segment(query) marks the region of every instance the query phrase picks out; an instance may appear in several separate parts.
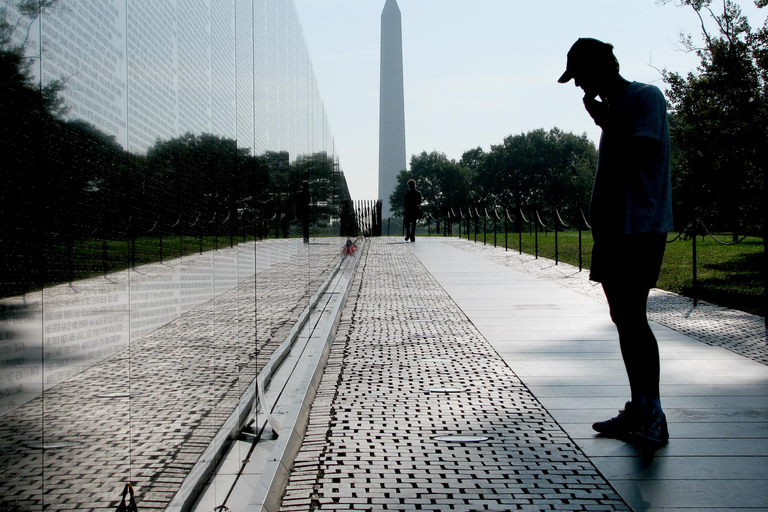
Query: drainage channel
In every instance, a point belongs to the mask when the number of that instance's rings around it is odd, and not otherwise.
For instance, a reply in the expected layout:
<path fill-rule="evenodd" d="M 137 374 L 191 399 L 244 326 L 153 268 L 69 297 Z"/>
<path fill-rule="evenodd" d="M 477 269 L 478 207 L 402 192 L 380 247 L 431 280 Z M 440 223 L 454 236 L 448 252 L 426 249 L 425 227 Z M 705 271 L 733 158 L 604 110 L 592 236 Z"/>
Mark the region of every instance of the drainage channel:
<path fill-rule="evenodd" d="M 258 396 L 258 407 L 246 420 L 247 428 L 241 429 L 190 510 L 194 512 L 208 512 L 230 510 L 246 510 L 250 512 L 274 511 L 278 509 L 294 459 L 300 448 L 307 425 L 310 406 L 315 395 L 358 262 L 359 251 L 356 256 L 348 256 L 341 260 L 335 273 L 310 301 L 310 305 L 284 343 L 275 352 L 252 386 L 254 396 Z M 180 503 L 178 510 L 187 510 L 186 506 Z"/>

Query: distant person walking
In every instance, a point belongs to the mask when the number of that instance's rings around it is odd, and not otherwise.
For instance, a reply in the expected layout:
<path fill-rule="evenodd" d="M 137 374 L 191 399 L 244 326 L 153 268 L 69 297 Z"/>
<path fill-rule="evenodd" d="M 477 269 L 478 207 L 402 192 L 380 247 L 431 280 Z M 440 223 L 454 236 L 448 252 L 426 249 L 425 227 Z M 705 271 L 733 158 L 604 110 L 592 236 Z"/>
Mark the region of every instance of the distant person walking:
<path fill-rule="evenodd" d="M 404 221 L 406 232 L 405 241 L 415 242 L 415 235 L 416 223 L 421 217 L 421 211 L 422 195 L 420 191 L 416 189 L 416 185 L 415 180 L 411 179 L 407 182 L 409 188 L 404 195 Z"/>
<path fill-rule="evenodd" d="M 572 79 L 584 92 L 583 105 L 602 131 L 590 209 L 590 214 L 594 241 L 590 279 L 602 284 L 610 309 L 610 315 L 618 330 L 621 350 L 631 389 L 631 399 L 617 417 L 593 424 L 593 429 L 605 436 L 629 440 L 641 451 L 654 451 L 668 442 L 668 429 L 659 394 L 660 367 L 658 345 L 647 319 L 647 299 L 658 278 L 666 244 L 666 233 L 672 231 L 669 133 L 665 98 L 660 90 L 652 85 L 628 81 L 619 74 L 619 65 L 611 45 L 591 38 L 582 38 L 575 42 L 568 53 L 566 70 L 558 81 L 565 84 Z"/>

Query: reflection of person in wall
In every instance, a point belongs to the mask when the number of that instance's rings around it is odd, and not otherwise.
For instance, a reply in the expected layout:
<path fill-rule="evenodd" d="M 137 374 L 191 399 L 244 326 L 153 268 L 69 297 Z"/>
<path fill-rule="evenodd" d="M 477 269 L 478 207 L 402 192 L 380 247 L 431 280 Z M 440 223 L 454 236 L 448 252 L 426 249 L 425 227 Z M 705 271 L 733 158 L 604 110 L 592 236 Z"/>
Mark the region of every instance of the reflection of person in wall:
<path fill-rule="evenodd" d="M 411 179 L 407 183 L 409 188 L 404 195 L 404 221 L 406 233 L 405 241 L 415 242 L 415 236 L 416 222 L 421 216 L 421 211 L 420 207 L 422 200 L 422 196 L 421 192 L 417 190 L 415 180 Z"/>
<path fill-rule="evenodd" d="M 298 213 L 302 226 L 303 240 L 305 244 L 309 244 L 309 232 L 310 210 L 310 205 L 311 199 L 309 191 L 309 183 L 307 179 L 302 182 L 302 188 L 299 192 L 299 198 Z"/>
<path fill-rule="evenodd" d="M 666 444 L 669 437 L 666 418 L 661 406 L 659 391 L 660 367 L 658 345 L 647 319 L 647 299 L 658 278 L 666 243 L 666 233 L 672 231 L 671 192 L 669 160 L 669 135 L 665 97 L 656 86 L 625 80 L 619 73 L 619 64 L 613 53 L 613 46 L 594 39 L 582 38 L 573 45 L 568 54 L 566 71 L 558 81 L 564 84 L 572 79 L 585 93 L 583 100 L 586 110 L 602 129 L 596 174 L 593 188 L 590 211 L 594 242 L 590 279 L 602 284 L 610 309 L 610 315 L 618 330 L 622 355 L 630 383 L 631 399 L 617 417 L 593 424 L 593 429 L 605 436 L 630 440 L 641 450 L 654 450 Z"/>

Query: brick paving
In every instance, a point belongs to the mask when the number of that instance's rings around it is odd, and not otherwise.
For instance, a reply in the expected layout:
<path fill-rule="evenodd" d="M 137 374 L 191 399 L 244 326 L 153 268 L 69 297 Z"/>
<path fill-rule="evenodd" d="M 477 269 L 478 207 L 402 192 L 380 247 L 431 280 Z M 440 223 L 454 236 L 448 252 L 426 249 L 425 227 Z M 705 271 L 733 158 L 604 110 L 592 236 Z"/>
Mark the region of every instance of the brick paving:
<path fill-rule="evenodd" d="M 164 509 L 218 430 L 238 404 L 238 400 L 273 351 L 284 340 L 309 299 L 338 261 L 342 240 L 328 239 L 299 251 L 290 261 L 279 263 L 238 284 L 235 288 L 192 310 L 112 356 L 71 378 L 3 417 L 0 426 L 0 511 L 56 510 L 115 511 L 125 482 L 133 482 L 140 510 Z"/>
<path fill-rule="evenodd" d="M 367 242 L 318 393 L 314 402 L 304 443 L 295 463 L 281 508 L 283 512 L 326 510 L 427 510 L 431 511 L 518 510 L 631 510 L 526 388 L 406 246 L 386 238 Z M 454 436 L 474 436 L 461 442 Z"/>
<path fill-rule="evenodd" d="M 763 317 L 701 301 L 696 306 L 691 298 L 654 288 L 650 294 L 648 306 L 649 319 L 692 337 L 709 345 L 718 346 L 764 364 L 768 364 L 768 347 L 765 321 Z M 521 255 L 516 251 L 455 238 L 448 238 L 441 241 L 513 269 L 550 281 L 600 302 L 606 302 L 601 285 L 589 281 L 589 270 L 579 271 L 578 267 L 561 262 L 556 265 L 553 260 L 535 257 L 525 253 Z"/>

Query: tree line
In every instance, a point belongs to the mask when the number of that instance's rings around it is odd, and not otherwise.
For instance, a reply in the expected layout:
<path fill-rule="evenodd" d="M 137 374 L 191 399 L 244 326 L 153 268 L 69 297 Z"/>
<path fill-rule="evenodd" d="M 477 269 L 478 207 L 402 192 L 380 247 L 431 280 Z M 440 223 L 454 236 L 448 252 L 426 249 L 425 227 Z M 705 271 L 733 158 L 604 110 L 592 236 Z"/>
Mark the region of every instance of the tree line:
<path fill-rule="evenodd" d="M 659 70 L 667 88 L 672 148 L 673 205 L 677 230 L 701 229 L 699 221 L 714 230 L 763 236 L 766 224 L 765 173 L 768 161 L 768 20 L 759 29 L 753 29 L 735 1 L 725 0 L 715 6 L 711 0 L 683 0 L 678 4 L 691 10 L 702 26 L 701 44 L 696 44 L 690 34 L 681 34 L 682 49 L 697 54 L 701 62 L 696 70 L 685 75 L 666 70 Z M 547 132 L 542 129 L 506 137 L 501 145 L 492 145 L 489 152 L 479 148 L 466 151 L 459 161 L 450 160 L 441 152 L 422 153 L 411 156 L 410 171 L 402 171 L 390 200 L 395 215 L 402 215 L 402 199 L 408 179 L 415 178 L 426 200 L 424 211 L 436 218 L 445 218 L 448 209 L 470 206 L 519 210 L 557 210 L 568 223 L 580 223 L 581 210 L 586 212 L 596 164 L 596 147 L 587 138 L 554 128 Z M 762 9 L 768 0 L 756 0 L 755 4 Z M 663 4 L 673 0 L 659 0 Z"/>
<path fill-rule="evenodd" d="M 447 158 L 445 154 L 435 151 L 411 156 L 411 171 L 400 171 L 397 186 L 389 200 L 395 215 L 402 215 L 402 200 L 409 178 L 414 177 L 425 199 L 424 213 L 438 219 L 445 218 L 452 207 L 457 215 L 459 210 L 467 207 L 537 210 L 556 208 L 563 216 L 573 219 L 579 218 L 583 207 L 588 203 L 597 155 L 596 146 L 584 135 L 578 136 L 555 128 L 548 131 L 541 129 L 506 137 L 501 144 L 491 146 L 488 152 L 479 147 L 465 152 L 458 162 Z"/>

